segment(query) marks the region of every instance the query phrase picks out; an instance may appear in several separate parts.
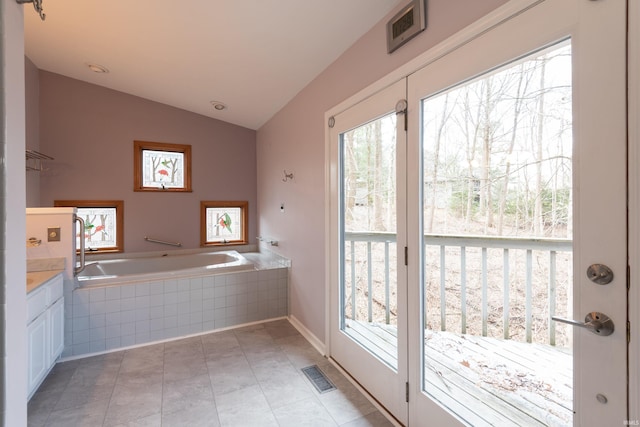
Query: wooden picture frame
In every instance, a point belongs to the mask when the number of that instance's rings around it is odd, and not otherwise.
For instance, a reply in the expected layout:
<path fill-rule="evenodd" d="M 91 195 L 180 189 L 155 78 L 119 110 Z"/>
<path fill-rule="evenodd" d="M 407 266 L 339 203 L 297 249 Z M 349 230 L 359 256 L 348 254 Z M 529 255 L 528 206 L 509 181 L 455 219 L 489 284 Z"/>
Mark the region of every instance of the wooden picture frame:
<path fill-rule="evenodd" d="M 191 145 L 176 144 L 142 141 L 134 141 L 134 191 L 169 192 L 191 192 Z"/>

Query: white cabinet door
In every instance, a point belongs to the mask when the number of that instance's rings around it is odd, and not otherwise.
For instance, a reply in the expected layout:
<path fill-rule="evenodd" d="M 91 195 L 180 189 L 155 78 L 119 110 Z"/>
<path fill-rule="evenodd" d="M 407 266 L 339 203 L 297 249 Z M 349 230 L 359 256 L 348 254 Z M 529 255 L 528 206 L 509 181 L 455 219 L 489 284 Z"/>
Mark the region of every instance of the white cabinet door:
<path fill-rule="evenodd" d="M 49 312 L 45 311 L 30 324 L 27 326 L 28 340 L 28 383 L 29 395 L 31 395 L 39 384 L 48 371 L 49 367 L 50 352 L 49 347 Z"/>
<path fill-rule="evenodd" d="M 64 348 L 64 298 L 61 298 L 53 304 L 49 309 L 50 315 L 49 329 L 50 333 L 50 354 L 48 366 L 52 366 L 58 357 L 62 352 Z"/>
<path fill-rule="evenodd" d="M 27 302 L 28 308 L 27 312 L 28 356 L 28 384 L 29 398 L 33 395 L 50 370 L 64 349 L 64 299 L 62 295 L 62 276 L 59 274 L 46 282 L 39 288 L 28 295 Z"/>

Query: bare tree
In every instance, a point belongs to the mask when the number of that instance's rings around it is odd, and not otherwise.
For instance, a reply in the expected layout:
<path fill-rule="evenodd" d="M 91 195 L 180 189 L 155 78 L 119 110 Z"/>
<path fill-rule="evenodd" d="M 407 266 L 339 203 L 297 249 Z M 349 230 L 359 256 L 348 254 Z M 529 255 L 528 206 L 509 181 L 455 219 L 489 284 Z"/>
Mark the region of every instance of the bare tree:
<path fill-rule="evenodd" d="M 373 172 L 372 176 L 373 202 L 373 214 L 374 220 L 373 229 L 377 231 L 386 231 L 386 227 L 384 219 L 384 209 L 385 205 L 383 196 L 383 192 L 385 187 L 384 182 L 385 175 L 383 171 L 382 137 L 381 120 L 376 120 L 369 125 L 373 127 L 370 142 L 373 146 Z"/>
<path fill-rule="evenodd" d="M 467 174 L 466 179 L 466 196 L 464 212 L 464 229 L 469 231 L 473 213 L 473 206 L 476 194 L 475 189 L 476 178 L 474 174 L 474 168 L 476 156 L 480 117 L 480 109 L 473 109 L 471 103 L 470 88 L 466 86 L 461 88 L 462 92 L 462 117 L 456 120 L 458 128 L 461 130 L 465 140 L 465 154 Z"/>
<path fill-rule="evenodd" d="M 446 126 L 451 113 L 448 107 L 449 94 L 448 92 L 445 96 L 440 118 L 437 127 L 437 131 L 434 140 L 434 147 L 433 162 L 431 178 L 431 188 L 432 192 L 431 197 L 431 203 L 430 210 L 426 226 L 426 232 L 431 233 L 433 230 L 433 225 L 437 203 L 438 185 L 438 178 L 440 158 L 440 151 L 441 141 L 443 137 L 443 132 Z"/>
<path fill-rule="evenodd" d="M 534 235 L 539 236 L 544 236 L 543 201 L 543 187 L 542 168 L 543 152 L 545 105 L 545 84 L 546 56 L 541 59 L 539 81 L 540 92 L 538 100 L 537 119 L 537 130 L 535 138 L 535 145 L 532 150 L 535 154 L 536 168 L 535 184 L 536 183 L 534 198 L 534 213 L 533 217 L 534 225 Z"/>
<path fill-rule="evenodd" d="M 482 105 L 483 112 L 481 164 L 480 169 L 480 215 L 485 217 L 484 226 L 484 230 L 486 234 L 488 228 L 492 226 L 493 221 L 492 198 L 490 176 L 492 141 L 492 129 L 491 118 L 492 106 L 494 102 L 492 98 L 492 78 L 488 78 L 482 83 L 485 101 Z"/>
<path fill-rule="evenodd" d="M 161 161 L 162 160 L 158 157 L 151 157 L 152 166 L 151 171 L 152 169 L 152 182 L 156 182 L 156 171 Z"/>
<path fill-rule="evenodd" d="M 518 68 L 519 71 L 515 73 L 517 80 L 517 86 L 513 106 L 513 116 L 510 140 L 506 155 L 504 177 L 502 187 L 500 194 L 498 219 L 497 228 L 497 234 L 501 236 L 504 231 L 504 219 L 506 203 L 509 188 L 509 184 L 511 172 L 511 160 L 518 132 L 518 125 L 523 103 L 523 95 L 526 91 L 528 84 L 529 76 L 525 74 L 525 67 L 522 63 Z"/>
<path fill-rule="evenodd" d="M 346 132 L 344 135 L 344 143 L 343 141 L 344 154 L 346 158 L 346 165 L 347 173 L 345 177 L 346 181 L 347 181 L 344 186 L 345 190 L 345 204 L 344 208 L 345 214 L 345 222 L 348 224 L 352 224 L 354 220 L 354 210 L 356 203 L 356 197 L 358 181 L 358 170 L 355 152 L 353 132 Z"/>

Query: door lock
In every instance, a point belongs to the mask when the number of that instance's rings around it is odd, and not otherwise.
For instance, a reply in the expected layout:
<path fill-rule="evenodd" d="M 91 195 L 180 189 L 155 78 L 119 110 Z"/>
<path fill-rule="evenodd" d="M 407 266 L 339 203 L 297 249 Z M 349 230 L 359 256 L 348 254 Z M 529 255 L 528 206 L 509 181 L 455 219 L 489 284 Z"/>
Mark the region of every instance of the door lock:
<path fill-rule="evenodd" d="M 603 264 L 591 264 L 587 269 L 587 277 L 593 282 L 600 285 L 605 285 L 610 283 L 613 279 L 614 275 L 612 270 L 607 266 Z"/>
<path fill-rule="evenodd" d="M 586 328 L 596 335 L 605 336 L 611 335 L 614 331 L 614 323 L 610 317 L 600 312 L 590 312 L 585 317 L 584 323 L 570 319 L 568 319 L 552 316 L 552 320 L 578 327 Z"/>

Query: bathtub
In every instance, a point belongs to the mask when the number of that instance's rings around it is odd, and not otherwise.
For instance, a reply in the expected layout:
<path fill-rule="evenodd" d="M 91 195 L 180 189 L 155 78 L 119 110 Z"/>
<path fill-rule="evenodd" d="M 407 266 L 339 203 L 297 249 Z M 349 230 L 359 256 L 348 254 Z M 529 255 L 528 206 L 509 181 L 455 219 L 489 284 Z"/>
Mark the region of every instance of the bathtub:
<path fill-rule="evenodd" d="M 286 317 L 288 313 L 288 277 L 290 262 L 274 254 L 253 252 L 190 252 L 170 253 L 163 257 L 161 253 L 138 254 L 128 259 L 94 258 L 80 275 L 71 293 L 65 296 L 65 347 L 62 358 L 78 357 L 123 349 L 252 323 Z"/>
<path fill-rule="evenodd" d="M 130 282 L 150 281 L 160 279 L 175 278 L 227 273 L 235 271 L 249 271 L 254 269 L 253 263 L 236 251 L 226 251 L 222 252 L 209 252 L 189 254 L 172 255 L 166 254 L 161 256 L 132 258 L 108 259 L 87 263 L 84 269 L 77 277 L 80 287 L 118 284 Z"/>

